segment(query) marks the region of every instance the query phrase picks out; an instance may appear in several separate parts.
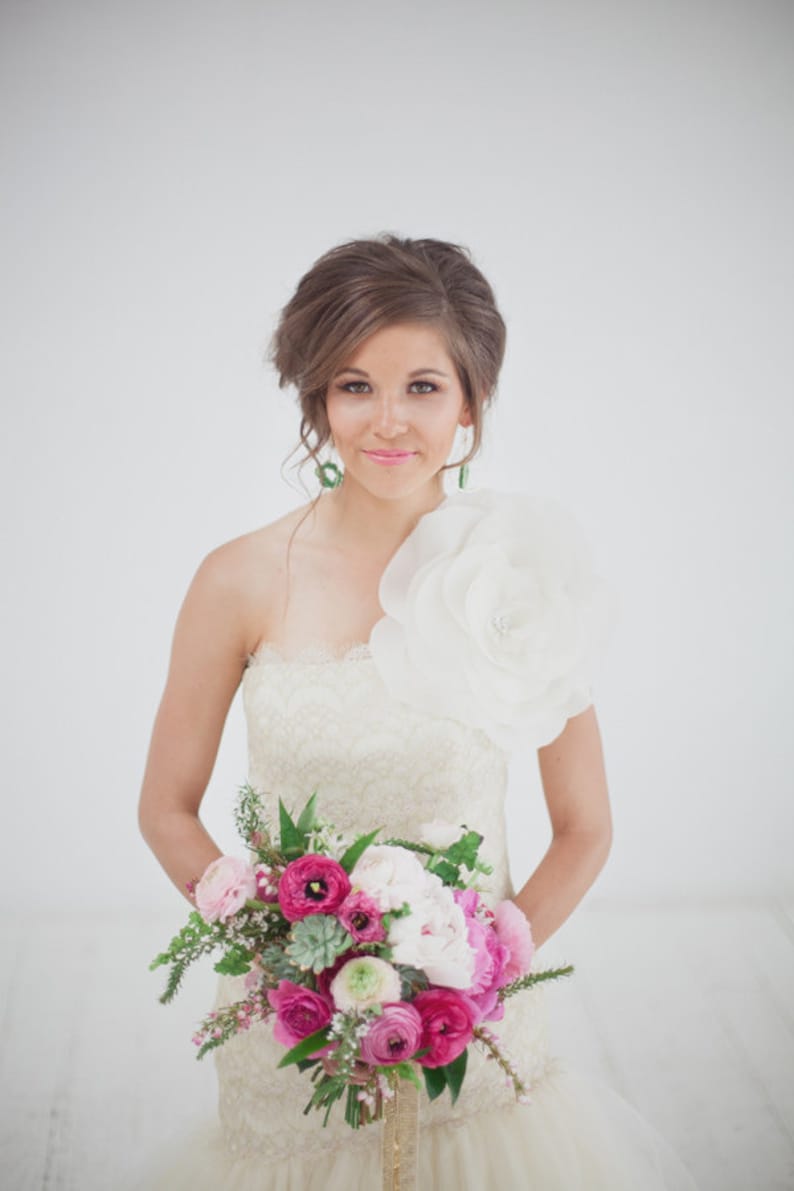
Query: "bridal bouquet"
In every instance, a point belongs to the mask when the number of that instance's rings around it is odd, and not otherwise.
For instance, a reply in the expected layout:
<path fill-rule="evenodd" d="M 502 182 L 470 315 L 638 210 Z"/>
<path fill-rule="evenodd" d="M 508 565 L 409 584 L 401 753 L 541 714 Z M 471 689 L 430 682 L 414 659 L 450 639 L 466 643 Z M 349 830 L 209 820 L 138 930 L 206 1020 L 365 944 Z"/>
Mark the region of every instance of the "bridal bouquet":
<path fill-rule="evenodd" d="M 523 1101 L 528 1091 L 487 1023 L 502 1019 L 506 998 L 540 981 L 570 974 L 571 967 L 530 973 L 534 947 L 528 922 L 516 905 L 508 899 L 490 910 L 475 887 L 490 870 L 477 856 L 482 838 L 476 831 L 437 822 L 425 825 L 421 841 L 391 839 L 376 844 L 380 828 L 347 841 L 333 826 L 318 819 L 315 794 L 295 819 L 280 800 L 278 840 L 253 787 L 241 788 L 235 813 L 238 830 L 254 858 L 252 862 L 226 855 L 212 862 L 194 888 L 196 907 L 187 924 L 149 967 L 171 966 L 162 1003 L 172 1000 L 188 966 L 202 955 L 221 949 L 215 972 L 244 977 L 244 998 L 207 1016 L 194 1036 L 199 1058 L 259 1021 L 274 1018 L 273 1037 L 286 1048 L 279 1066 L 294 1064 L 310 1073 L 313 1090 L 305 1111 L 323 1109 L 324 1125 L 335 1102 L 345 1098 L 345 1119 L 354 1128 L 378 1119 L 403 1078 L 425 1088 L 431 1100 L 448 1089 L 454 1103 L 464 1080 L 469 1045 L 478 1045 L 499 1064 Z"/>

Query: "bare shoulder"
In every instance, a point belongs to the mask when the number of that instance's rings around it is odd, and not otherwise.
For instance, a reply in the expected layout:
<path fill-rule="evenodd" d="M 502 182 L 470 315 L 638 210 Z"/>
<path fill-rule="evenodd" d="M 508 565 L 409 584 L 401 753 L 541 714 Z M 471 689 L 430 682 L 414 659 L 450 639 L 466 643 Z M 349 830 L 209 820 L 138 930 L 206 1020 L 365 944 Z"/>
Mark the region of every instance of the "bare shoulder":
<path fill-rule="evenodd" d="M 285 582 L 287 553 L 291 537 L 311 512 L 311 505 L 304 505 L 262 527 L 233 538 L 210 551 L 201 562 L 193 582 L 223 601 L 238 623 L 249 651 L 253 651 L 260 640 L 268 635 L 269 625 L 280 607 Z"/>

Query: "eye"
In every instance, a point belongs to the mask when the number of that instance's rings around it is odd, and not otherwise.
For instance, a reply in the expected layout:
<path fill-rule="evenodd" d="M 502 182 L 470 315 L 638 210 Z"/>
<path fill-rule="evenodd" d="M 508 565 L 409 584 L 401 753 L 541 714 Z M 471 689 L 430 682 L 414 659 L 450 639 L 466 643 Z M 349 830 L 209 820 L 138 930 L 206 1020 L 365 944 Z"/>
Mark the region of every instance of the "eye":
<path fill-rule="evenodd" d="M 437 386 L 431 382 L 423 381 L 420 380 L 412 382 L 412 388 L 417 385 L 421 387 L 420 396 L 437 390 Z"/>
<path fill-rule="evenodd" d="M 367 387 L 367 382 L 361 381 L 356 381 L 354 382 L 347 382 L 340 385 L 340 388 L 344 391 L 352 393 L 355 395 L 362 395 Z"/>

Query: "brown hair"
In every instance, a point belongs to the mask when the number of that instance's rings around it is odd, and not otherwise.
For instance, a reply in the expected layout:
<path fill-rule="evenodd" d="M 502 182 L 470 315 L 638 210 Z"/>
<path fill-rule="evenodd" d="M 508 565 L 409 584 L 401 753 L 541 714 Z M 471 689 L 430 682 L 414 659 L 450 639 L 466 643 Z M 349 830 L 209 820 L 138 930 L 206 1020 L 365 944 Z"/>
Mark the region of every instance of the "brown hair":
<path fill-rule="evenodd" d="M 435 239 L 410 240 L 385 233 L 375 238 L 354 240 L 338 245 L 320 257 L 301 279 L 291 300 L 283 309 L 267 353 L 279 376 L 279 387 L 296 386 L 301 410 L 300 442 L 307 452 L 302 462 L 312 458 L 319 463 L 318 453 L 330 437 L 324 397 L 333 375 L 367 337 L 386 325 L 408 321 L 429 323 L 442 334 L 457 371 L 472 417 L 473 443 L 464 460 L 446 466 L 451 467 L 472 458 L 481 445 L 483 410 L 493 398 L 505 348 L 506 330 L 489 283 L 472 262 L 468 248 Z"/>

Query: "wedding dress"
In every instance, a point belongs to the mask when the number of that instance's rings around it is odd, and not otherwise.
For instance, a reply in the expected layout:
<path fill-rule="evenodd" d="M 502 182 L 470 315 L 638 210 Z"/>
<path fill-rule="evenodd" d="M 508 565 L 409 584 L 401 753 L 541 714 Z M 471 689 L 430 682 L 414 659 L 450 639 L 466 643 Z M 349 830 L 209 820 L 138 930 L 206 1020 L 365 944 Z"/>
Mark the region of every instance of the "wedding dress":
<path fill-rule="evenodd" d="M 278 797 L 297 812 L 316 789 L 320 815 L 351 836 L 380 825 L 382 838 L 419 838 L 421 825 L 435 819 L 468 826 L 485 836 L 480 855 L 494 867 L 489 882 L 492 904 L 512 895 L 504 817 L 508 753 L 489 733 L 441 709 L 435 713 L 395 696 L 383 681 L 383 658 L 376 656 L 372 641 L 355 645 L 340 655 L 319 647 L 287 659 L 267 643 L 250 657 L 241 681 L 249 744 L 249 782 L 261 792 L 272 821 L 277 822 Z M 506 1001 L 504 1018 L 492 1028 L 530 1090 L 530 1103 L 519 1104 L 501 1069 L 472 1044 L 463 1089 L 454 1107 L 447 1092 L 432 1102 L 421 1096 L 417 1185 L 420 1191 L 509 1191 L 522 1188 L 553 1191 L 691 1191 L 695 1184 L 665 1142 L 641 1116 L 610 1090 L 564 1069 L 549 1053 L 544 1018 L 544 994 L 538 986 Z M 215 1052 L 219 1086 L 219 1119 L 197 1130 L 149 1181 L 148 1187 L 176 1191 L 376 1191 L 381 1187 L 380 1122 L 353 1131 L 336 1110 L 324 1128 L 320 1112 L 303 1113 L 313 1085 L 296 1067 L 276 1069 L 284 1050 L 272 1037 L 272 1025 L 265 1021 L 229 1041 Z M 227 1004 L 244 996 L 242 977 L 221 977 L 217 1004 Z"/>

